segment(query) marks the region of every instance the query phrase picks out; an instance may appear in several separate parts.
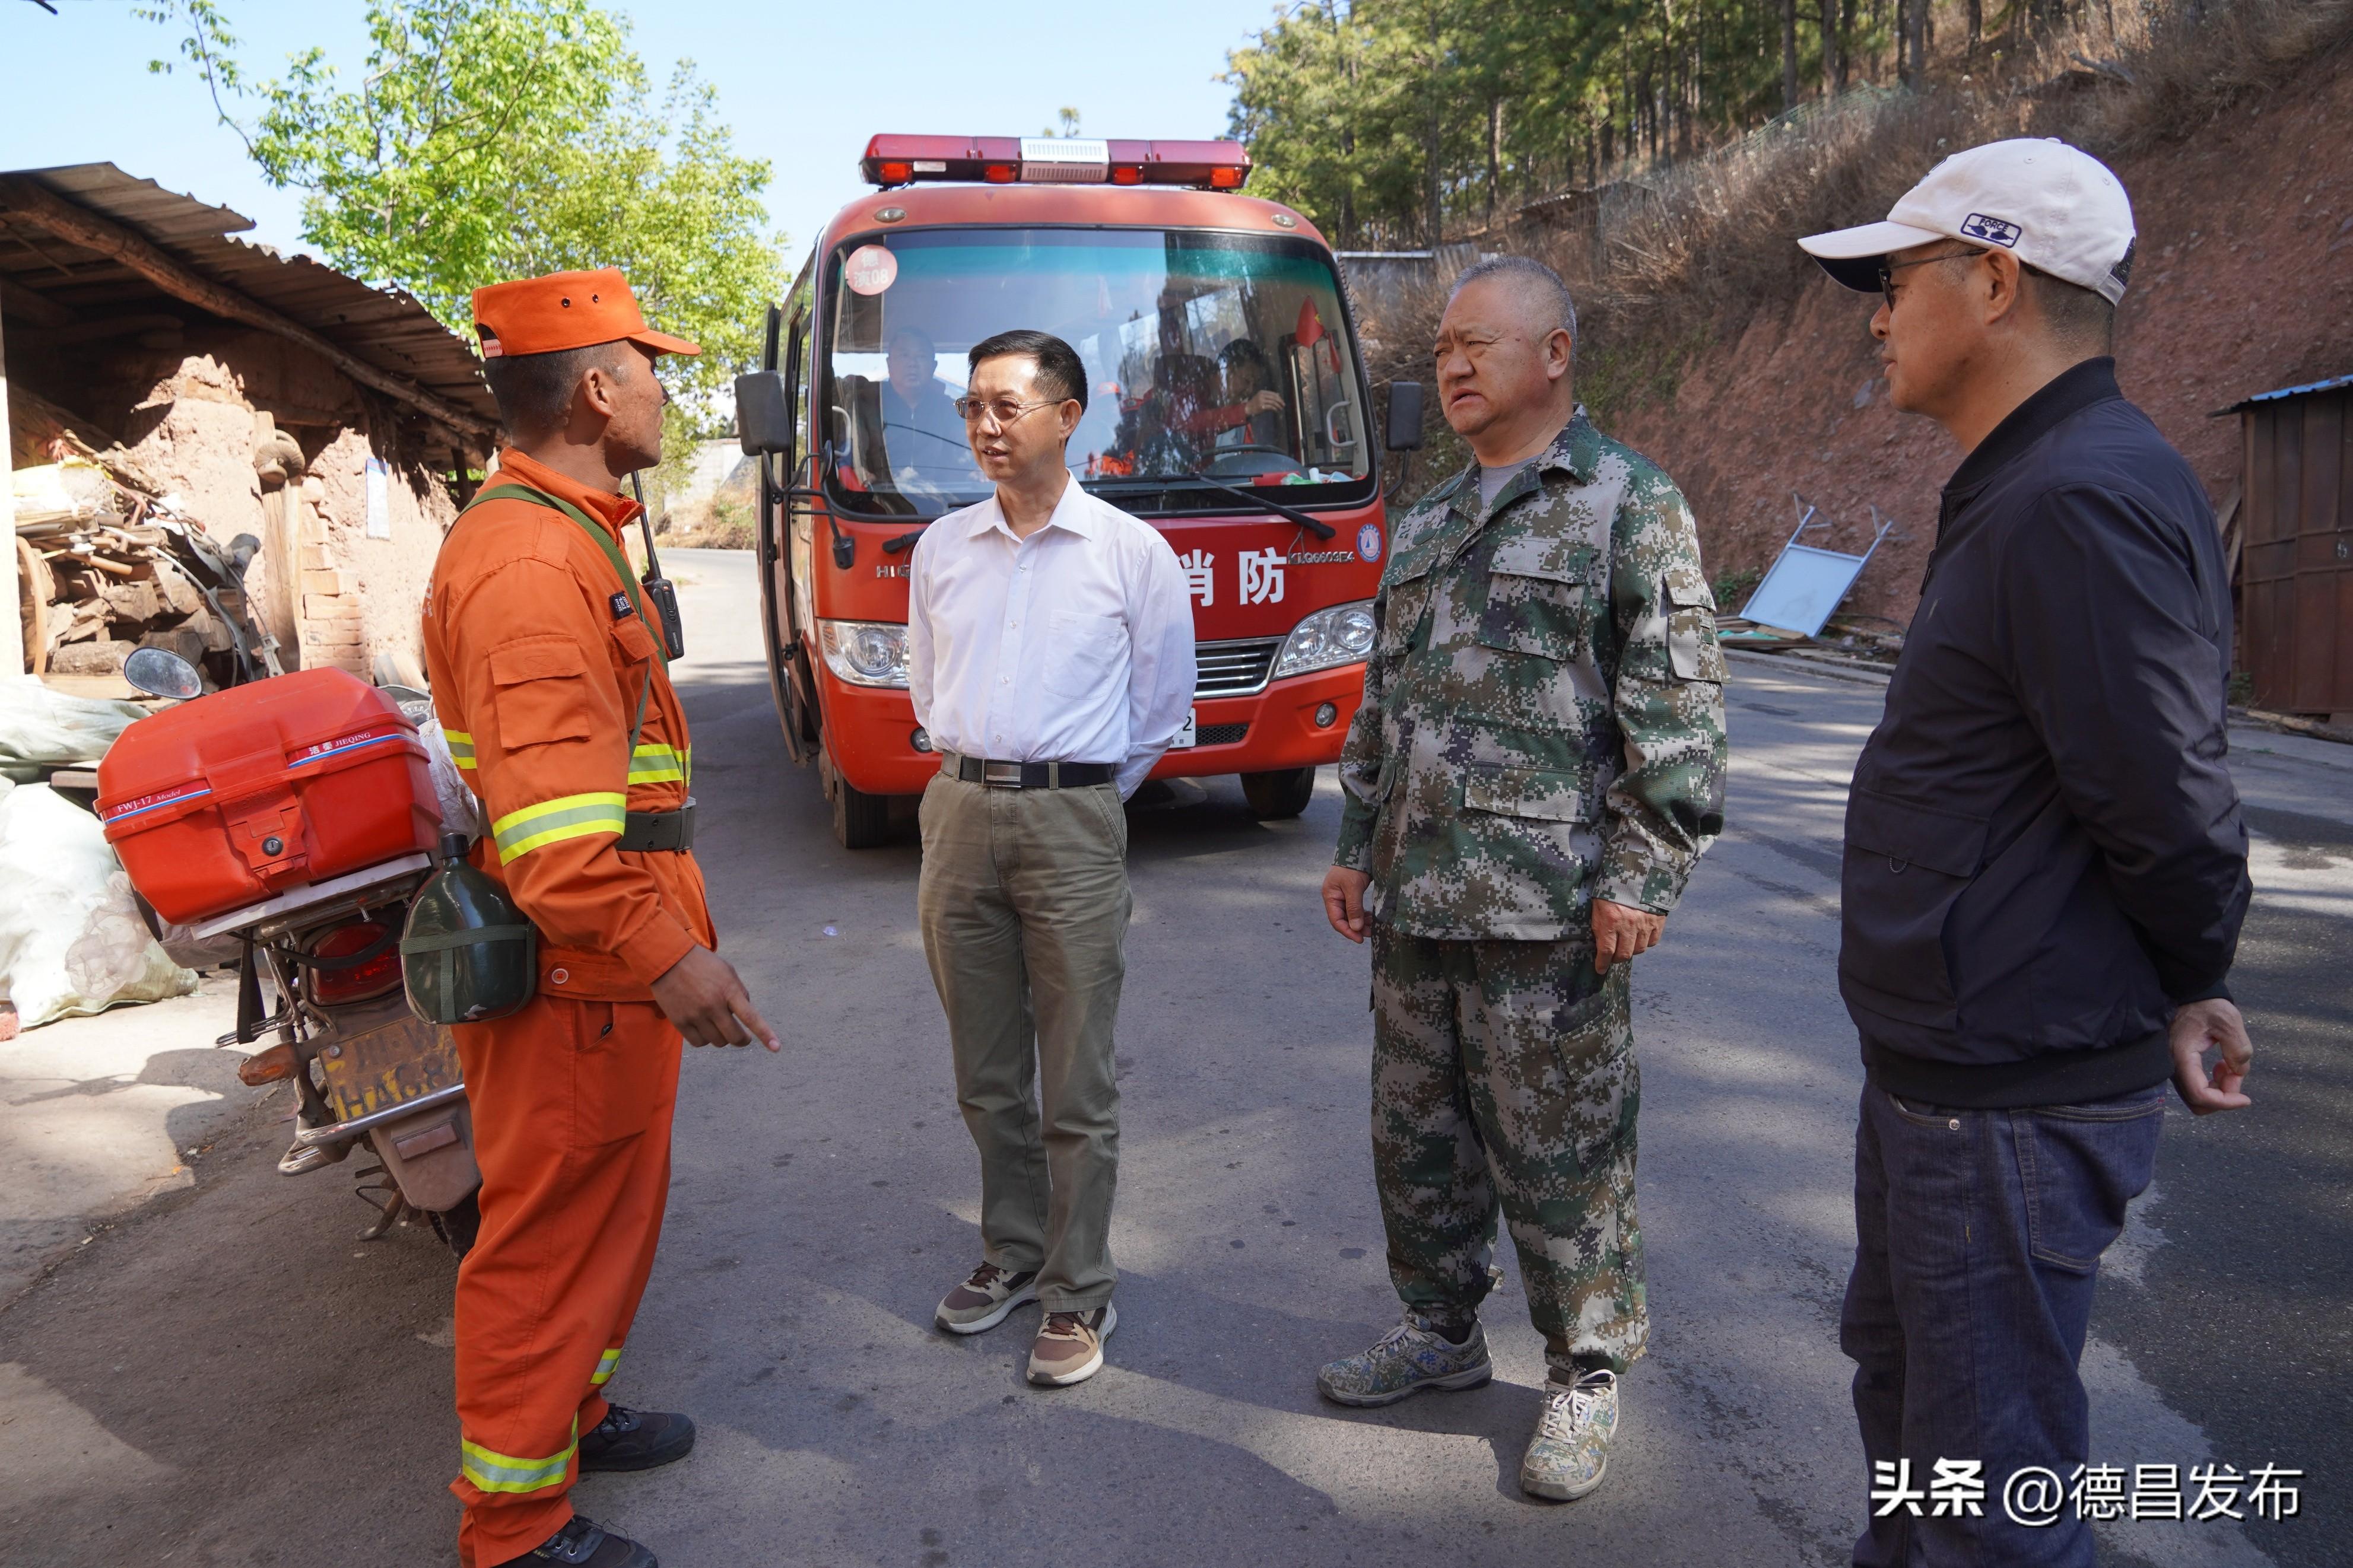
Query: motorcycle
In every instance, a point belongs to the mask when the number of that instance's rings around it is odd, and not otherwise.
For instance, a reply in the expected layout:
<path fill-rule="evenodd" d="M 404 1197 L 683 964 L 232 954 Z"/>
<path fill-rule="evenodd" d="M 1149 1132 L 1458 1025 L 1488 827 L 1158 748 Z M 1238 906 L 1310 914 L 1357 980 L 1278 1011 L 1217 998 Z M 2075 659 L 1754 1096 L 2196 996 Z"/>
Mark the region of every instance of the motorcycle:
<path fill-rule="evenodd" d="M 281 1173 L 299 1176 L 345 1161 L 364 1148 L 374 1160 L 355 1171 L 357 1191 L 379 1214 L 359 1238 L 373 1241 L 417 1215 L 459 1257 L 470 1247 L 478 1231 L 480 1175 L 460 1066 L 450 1029 L 416 1017 L 404 993 L 400 941 L 411 900 L 434 869 L 431 856 L 414 849 L 192 922 L 173 933 L 186 942 L 236 942 L 239 981 L 237 1026 L 215 1044 L 250 1047 L 273 1032 L 277 1038 L 239 1065 L 238 1077 L 249 1086 L 290 1082 L 296 1100 L 294 1140 L 277 1163 Z M 141 648 L 125 660 L 124 679 L 140 690 L 180 703 L 208 700 L 195 668 L 164 649 Z M 411 726 L 428 710 L 421 693 L 389 690 Z M 124 857 L 144 910 L 164 900 L 142 887 L 139 864 Z"/>

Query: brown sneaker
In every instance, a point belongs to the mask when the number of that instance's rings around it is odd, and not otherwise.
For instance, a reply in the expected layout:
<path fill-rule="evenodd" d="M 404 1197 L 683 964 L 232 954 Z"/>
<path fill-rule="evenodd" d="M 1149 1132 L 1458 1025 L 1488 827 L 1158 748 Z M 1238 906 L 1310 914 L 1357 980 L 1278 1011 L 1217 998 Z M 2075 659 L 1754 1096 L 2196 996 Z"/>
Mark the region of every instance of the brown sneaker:
<path fill-rule="evenodd" d="M 1103 1345 L 1116 1326 L 1116 1309 L 1108 1304 L 1088 1312 L 1051 1312 L 1045 1317 L 1029 1355 L 1028 1380 L 1040 1385 L 1065 1386 L 1083 1382 L 1094 1375 L 1103 1365 Z"/>
<path fill-rule="evenodd" d="M 947 1331 L 964 1335 L 976 1334 L 997 1326 L 1017 1307 L 1037 1300 L 1036 1271 L 1011 1273 L 986 1261 L 941 1301 L 935 1314 L 935 1325 Z"/>

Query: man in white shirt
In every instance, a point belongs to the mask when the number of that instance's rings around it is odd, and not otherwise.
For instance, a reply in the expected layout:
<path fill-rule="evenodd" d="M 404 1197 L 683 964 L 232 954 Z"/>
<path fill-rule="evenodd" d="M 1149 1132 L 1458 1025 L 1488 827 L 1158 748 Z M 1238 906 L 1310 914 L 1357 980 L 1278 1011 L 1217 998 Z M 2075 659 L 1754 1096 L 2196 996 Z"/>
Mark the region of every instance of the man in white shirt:
<path fill-rule="evenodd" d="M 1093 1376 L 1115 1321 L 1108 1230 L 1116 1172 L 1117 1114 L 1113 1042 L 1130 909 L 1123 800 L 1139 785 L 1187 720 L 1196 680 L 1191 602 L 1174 551 L 1156 530 L 1085 492 L 1069 475 L 1064 449 L 1086 406 L 1085 369 L 1069 344 L 1047 333 L 1017 330 L 973 347 L 967 395 L 957 402 L 974 457 L 996 495 L 931 523 L 913 552 L 908 642 L 913 709 L 944 763 L 923 797 L 919 913 L 928 962 L 949 1024 L 960 1108 L 981 1156 L 983 1263 L 940 1303 L 935 1321 L 952 1333 L 980 1333 L 1034 1299 L 1045 1311 L 1027 1367 L 1031 1383 L 1064 1386 Z"/>

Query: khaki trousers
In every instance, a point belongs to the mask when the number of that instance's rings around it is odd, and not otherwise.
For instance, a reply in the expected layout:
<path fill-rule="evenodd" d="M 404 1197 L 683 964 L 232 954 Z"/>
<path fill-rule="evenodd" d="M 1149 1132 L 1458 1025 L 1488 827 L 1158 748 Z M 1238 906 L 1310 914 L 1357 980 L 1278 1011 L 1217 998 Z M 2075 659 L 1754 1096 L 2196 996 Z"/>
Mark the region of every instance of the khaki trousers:
<path fill-rule="evenodd" d="M 923 855 L 917 903 L 927 960 L 949 1026 L 959 1107 L 981 1158 L 981 1232 L 986 1260 L 1011 1272 L 1035 1271 L 1045 1311 L 1088 1311 L 1110 1300 L 1115 1279 L 1107 1239 L 1118 1163 L 1113 1033 L 1124 976 L 1123 941 L 1132 908 L 1125 865 L 1128 829 L 1115 787 L 997 790 L 941 774 L 927 785 L 920 810 Z"/>

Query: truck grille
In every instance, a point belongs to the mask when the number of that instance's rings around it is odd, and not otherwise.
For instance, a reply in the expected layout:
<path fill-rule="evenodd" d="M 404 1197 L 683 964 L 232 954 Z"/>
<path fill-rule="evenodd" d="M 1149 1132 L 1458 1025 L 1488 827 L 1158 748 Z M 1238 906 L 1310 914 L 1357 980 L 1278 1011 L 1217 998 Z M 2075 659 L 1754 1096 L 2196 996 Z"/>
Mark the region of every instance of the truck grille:
<path fill-rule="evenodd" d="M 1245 738 L 1249 728 L 1248 721 L 1202 726 L 1197 731 L 1197 745 L 1206 747 L 1228 745 L 1239 743 Z"/>
<path fill-rule="evenodd" d="M 1268 685 L 1272 665 L 1284 642 L 1283 637 L 1197 643 L 1197 698 L 1233 697 L 1256 694 Z"/>

